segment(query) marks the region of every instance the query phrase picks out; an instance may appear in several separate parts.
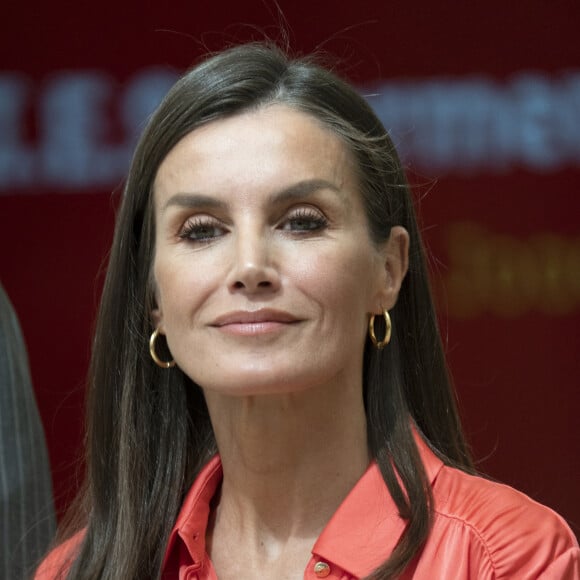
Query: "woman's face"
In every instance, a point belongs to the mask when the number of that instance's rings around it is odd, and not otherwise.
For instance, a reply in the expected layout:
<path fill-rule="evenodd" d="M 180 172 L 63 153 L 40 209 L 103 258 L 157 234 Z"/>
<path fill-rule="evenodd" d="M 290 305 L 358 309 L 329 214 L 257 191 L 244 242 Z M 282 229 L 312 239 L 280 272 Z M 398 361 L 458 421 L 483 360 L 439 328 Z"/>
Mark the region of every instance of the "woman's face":
<path fill-rule="evenodd" d="M 184 137 L 170 152 L 159 168 L 154 187 L 156 243 L 153 269 L 157 307 L 153 314 L 155 323 L 166 336 L 172 356 L 183 371 L 202 388 L 240 395 L 287 393 L 338 381 L 361 381 L 363 349 L 369 313 L 393 306 L 406 264 L 406 239 L 404 230 L 379 249 L 371 241 L 351 157 L 340 139 L 308 115 L 279 105 L 209 123 Z"/>

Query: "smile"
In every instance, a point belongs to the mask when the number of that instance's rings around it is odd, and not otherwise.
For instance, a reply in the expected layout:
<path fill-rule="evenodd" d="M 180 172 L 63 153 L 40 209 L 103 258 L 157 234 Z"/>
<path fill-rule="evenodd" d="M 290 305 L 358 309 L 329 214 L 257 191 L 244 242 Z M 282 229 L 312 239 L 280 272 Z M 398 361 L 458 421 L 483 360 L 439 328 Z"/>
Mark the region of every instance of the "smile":
<path fill-rule="evenodd" d="M 217 318 L 210 326 L 216 328 L 225 333 L 244 336 L 250 336 L 274 333 L 301 321 L 289 313 L 283 311 L 268 309 L 262 309 L 255 311 L 237 311 L 228 313 Z"/>

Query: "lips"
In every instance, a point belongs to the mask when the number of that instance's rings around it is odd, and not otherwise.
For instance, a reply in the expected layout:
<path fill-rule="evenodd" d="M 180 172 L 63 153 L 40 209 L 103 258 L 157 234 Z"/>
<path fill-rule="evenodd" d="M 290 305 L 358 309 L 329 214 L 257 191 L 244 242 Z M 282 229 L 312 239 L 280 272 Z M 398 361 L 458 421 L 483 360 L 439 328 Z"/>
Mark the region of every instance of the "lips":
<path fill-rule="evenodd" d="M 278 310 L 268 309 L 261 309 L 254 311 L 238 311 L 230 312 L 216 318 L 210 326 L 227 335 L 239 337 L 262 337 L 266 338 L 276 336 L 281 332 L 293 325 L 300 322 L 299 319 L 287 312 Z"/>
<path fill-rule="evenodd" d="M 254 311 L 236 311 L 227 313 L 216 318 L 209 326 L 221 328 L 222 327 L 239 325 L 243 326 L 262 325 L 269 323 L 288 324 L 299 322 L 299 319 L 287 312 L 273 309 L 262 309 Z"/>

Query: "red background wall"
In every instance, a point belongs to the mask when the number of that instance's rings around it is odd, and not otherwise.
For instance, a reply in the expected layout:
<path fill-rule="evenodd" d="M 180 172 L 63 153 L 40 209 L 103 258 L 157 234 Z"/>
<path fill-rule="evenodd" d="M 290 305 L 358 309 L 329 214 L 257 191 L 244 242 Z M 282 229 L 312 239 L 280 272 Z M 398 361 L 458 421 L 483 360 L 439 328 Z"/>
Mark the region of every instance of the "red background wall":
<path fill-rule="evenodd" d="M 520 489 L 564 514 L 578 533 L 580 526 L 579 402 L 580 244 L 580 147 L 577 139 L 557 163 L 542 163 L 568 138 L 580 133 L 580 98 L 568 100 L 571 121 L 555 128 L 550 121 L 560 110 L 555 100 L 537 106 L 538 124 L 514 124 L 527 144 L 545 138 L 544 153 L 533 163 L 507 157 L 492 143 L 490 159 L 470 168 L 408 158 L 409 174 L 416 187 L 425 236 L 433 256 L 434 281 L 441 310 L 442 326 L 467 431 L 483 471 Z M 292 48 L 306 53 L 320 46 L 339 57 L 342 70 L 362 88 L 389 83 L 411 87 L 436 80 L 451 88 L 468 79 L 482 79 L 509 96 L 523 74 L 533 73 L 552 87 L 565 86 L 569 75 L 580 70 L 580 44 L 577 39 L 580 5 L 576 0 L 530 0 L 520 4 L 490 1 L 480 4 L 452 1 L 434 3 L 426 0 L 345 2 L 296 0 L 282 4 Z M 75 469 L 81 453 L 82 403 L 92 327 L 120 184 L 118 180 L 77 188 L 47 181 L 33 172 L 21 183 L 0 184 L 0 276 L 20 316 L 29 351 L 33 379 L 49 445 L 58 510 L 63 511 L 76 487 Z M 281 18 L 268 0 L 154 3 L 114 2 L 11 2 L 3 10 L 0 39 L 0 76 L 15 73 L 26 81 L 26 107 L 17 138 L 34 149 L 43 139 L 40 116 L 50 82 L 64 73 L 104 74 L 111 89 L 100 123 L 107 121 L 102 138 L 110 144 L 123 139 L 118 116 L 127 82 L 138 72 L 154 65 L 183 70 L 208 48 L 217 49 L 228 41 L 262 37 L 262 30 L 277 38 Z M 0 154 L 13 146 L 6 116 L 0 123 Z M 522 110 L 516 106 L 499 127 L 508 127 Z"/>

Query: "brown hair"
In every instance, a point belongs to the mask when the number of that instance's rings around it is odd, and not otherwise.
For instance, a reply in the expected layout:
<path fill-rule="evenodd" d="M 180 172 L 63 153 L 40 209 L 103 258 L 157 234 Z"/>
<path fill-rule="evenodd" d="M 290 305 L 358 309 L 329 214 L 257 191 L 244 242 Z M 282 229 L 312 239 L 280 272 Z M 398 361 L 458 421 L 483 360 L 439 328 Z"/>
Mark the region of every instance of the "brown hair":
<path fill-rule="evenodd" d="M 152 187 L 160 163 L 181 138 L 205 123 L 273 103 L 281 103 L 313 116 L 340 136 L 355 155 L 371 236 L 377 243 L 388 238 L 392 225 L 403 225 L 410 234 L 410 266 L 392 314 L 394 325 L 390 347 L 380 351 L 365 344 L 364 391 L 369 446 L 402 516 L 409 521 L 405 532 L 390 558 L 370 578 L 392 578 L 401 573 L 428 537 L 432 515 L 430 490 L 412 433 L 412 422 L 446 463 L 471 472 L 472 466 L 461 428 L 450 384 L 430 292 L 424 252 L 405 175 L 389 136 L 369 105 L 352 87 L 310 59 L 290 59 L 278 48 L 265 44 L 248 44 L 229 49 L 200 63 L 175 84 L 150 120 L 138 144 L 127 181 L 118 220 L 98 320 L 91 367 L 87 440 L 88 474 L 83 506 L 85 538 L 68 576 L 77 579 L 158 577 L 169 535 L 184 495 L 200 468 L 217 449 L 202 391 L 178 367 L 164 372 L 149 359 L 147 342 L 152 329 L 150 315 L 154 305 L 150 281 L 155 229 L 152 207 Z"/>

